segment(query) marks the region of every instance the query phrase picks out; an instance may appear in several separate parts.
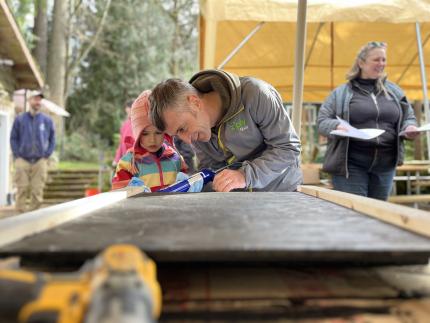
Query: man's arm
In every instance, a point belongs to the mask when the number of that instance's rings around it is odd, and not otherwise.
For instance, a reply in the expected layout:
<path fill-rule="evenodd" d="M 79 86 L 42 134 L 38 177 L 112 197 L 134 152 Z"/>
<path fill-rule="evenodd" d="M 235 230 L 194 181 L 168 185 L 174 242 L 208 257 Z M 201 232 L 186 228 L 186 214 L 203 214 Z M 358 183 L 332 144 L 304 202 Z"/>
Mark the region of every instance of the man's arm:
<path fill-rule="evenodd" d="M 19 120 L 17 117 L 14 121 L 13 126 L 11 131 L 10 142 L 12 151 L 15 158 L 19 158 L 19 142 L 20 138 L 19 131 Z"/>
<path fill-rule="evenodd" d="M 49 145 L 45 156 L 44 156 L 45 158 L 49 158 L 51 154 L 52 154 L 55 147 L 56 142 L 55 139 L 55 130 L 52 119 L 48 119 L 49 121 L 49 135 L 48 139 L 49 141 Z"/>
<path fill-rule="evenodd" d="M 214 170 L 219 169 L 227 165 L 224 154 L 214 143 L 218 142 L 216 134 L 212 134 L 212 137 L 210 141 L 206 143 L 206 142 L 203 143 L 198 141 L 192 144 L 195 150 L 198 163 L 198 169 L 207 168 Z"/>
<path fill-rule="evenodd" d="M 262 188 L 266 186 L 290 168 L 295 168 L 299 167 L 300 148 L 301 149 L 300 141 L 293 127 L 290 119 L 283 105 L 281 97 L 275 89 L 270 85 L 263 82 L 261 87 L 252 89 L 257 93 L 252 101 L 247 104 L 249 109 L 250 114 L 263 136 L 266 147 L 265 151 L 258 157 L 249 161 L 245 161 L 242 170 L 245 175 L 247 187 Z"/>

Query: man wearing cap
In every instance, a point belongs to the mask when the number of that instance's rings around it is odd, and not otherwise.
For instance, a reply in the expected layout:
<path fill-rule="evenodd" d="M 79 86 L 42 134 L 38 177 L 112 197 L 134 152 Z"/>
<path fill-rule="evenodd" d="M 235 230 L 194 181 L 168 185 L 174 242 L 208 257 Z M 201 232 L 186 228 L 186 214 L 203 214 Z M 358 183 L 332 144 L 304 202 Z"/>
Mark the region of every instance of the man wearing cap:
<path fill-rule="evenodd" d="M 39 208 L 43 201 L 43 190 L 47 175 L 47 160 L 52 153 L 55 147 L 55 132 L 52 119 L 47 115 L 41 112 L 41 102 L 44 96 L 42 92 L 38 91 L 31 91 L 28 101 L 30 106 L 29 111 L 23 113 L 17 116 L 13 124 L 10 141 L 12 150 L 15 160 L 15 183 L 17 187 L 16 205 L 16 209 L 21 212 L 26 212 L 26 206 L 27 194 L 30 190 L 30 205 L 29 210 L 33 210 Z"/>

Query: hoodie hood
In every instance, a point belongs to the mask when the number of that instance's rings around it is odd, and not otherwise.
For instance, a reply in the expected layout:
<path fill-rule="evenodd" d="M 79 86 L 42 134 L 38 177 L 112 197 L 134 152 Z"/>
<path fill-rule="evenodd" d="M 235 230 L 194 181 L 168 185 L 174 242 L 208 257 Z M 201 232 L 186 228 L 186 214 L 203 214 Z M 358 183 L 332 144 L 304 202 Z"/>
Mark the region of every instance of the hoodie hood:
<path fill-rule="evenodd" d="M 222 70 L 210 69 L 212 70 L 204 70 L 197 73 L 190 79 L 189 83 L 193 85 L 200 93 L 208 93 L 214 91 L 220 94 L 222 105 L 222 107 L 225 112 L 222 118 L 216 126 L 218 126 L 227 120 L 240 110 L 241 104 L 241 86 L 239 77 L 232 73 L 226 72 Z"/>
<path fill-rule="evenodd" d="M 133 103 L 131 107 L 130 116 L 131 123 L 133 136 L 134 140 L 134 145 L 132 141 L 132 144 L 135 148 L 140 147 L 140 137 L 145 128 L 152 124 L 149 117 L 149 113 L 150 107 L 148 98 L 151 93 L 151 90 L 144 90 Z M 171 145 L 173 146 L 173 141 L 172 137 L 165 133 L 164 136 L 165 140 Z M 127 144 L 130 145 L 130 139 L 126 138 L 128 139 Z"/>

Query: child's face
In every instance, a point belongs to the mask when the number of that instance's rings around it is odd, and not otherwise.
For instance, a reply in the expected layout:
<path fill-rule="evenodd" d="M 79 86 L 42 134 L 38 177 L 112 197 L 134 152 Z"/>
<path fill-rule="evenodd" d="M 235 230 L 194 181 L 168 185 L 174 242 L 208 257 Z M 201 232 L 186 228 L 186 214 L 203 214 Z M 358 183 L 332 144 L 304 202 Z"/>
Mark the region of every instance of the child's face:
<path fill-rule="evenodd" d="M 148 151 L 153 153 L 158 151 L 161 147 L 164 140 L 164 132 L 160 131 L 152 125 L 145 127 L 140 137 L 140 146 Z"/>

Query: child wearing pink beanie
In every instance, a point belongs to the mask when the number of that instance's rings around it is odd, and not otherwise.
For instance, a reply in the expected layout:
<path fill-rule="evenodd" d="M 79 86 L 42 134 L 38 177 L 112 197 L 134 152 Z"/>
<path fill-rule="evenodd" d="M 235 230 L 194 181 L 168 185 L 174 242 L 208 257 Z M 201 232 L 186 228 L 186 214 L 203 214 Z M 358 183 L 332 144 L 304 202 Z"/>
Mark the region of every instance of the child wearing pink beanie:
<path fill-rule="evenodd" d="M 139 95 L 132 105 L 131 110 L 131 120 L 133 137 L 135 137 L 134 146 L 123 155 L 118 163 L 112 182 L 112 189 L 116 189 L 124 187 L 128 185 L 132 179 L 138 178 L 153 192 L 176 182 L 177 173 L 186 171 L 186 165 L 182 158 L 173 147 L 173 142 L 170 136 L 159 130 L 152 125 L 149 116 L 149 102 L 148 98 L 151 93 L 149 89 Z"/>

